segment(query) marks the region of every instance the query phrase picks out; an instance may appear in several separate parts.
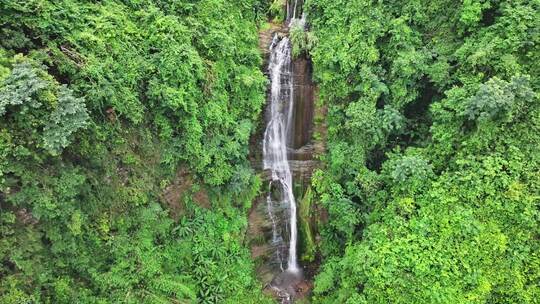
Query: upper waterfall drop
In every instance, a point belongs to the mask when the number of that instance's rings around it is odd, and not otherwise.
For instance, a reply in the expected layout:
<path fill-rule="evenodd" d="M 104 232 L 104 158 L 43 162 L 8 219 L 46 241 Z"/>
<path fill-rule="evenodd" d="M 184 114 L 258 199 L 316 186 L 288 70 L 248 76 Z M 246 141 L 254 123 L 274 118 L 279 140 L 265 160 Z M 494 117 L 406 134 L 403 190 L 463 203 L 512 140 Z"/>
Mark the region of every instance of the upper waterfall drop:
<path fill-rule="evenodd" d="M 299 17 L 298 16 L 304 17 L 303 14 L 303 9 L 302 9 L 304 2 L 303 0 L 295 0 L 294 3 L 289 3 L 291 2 L 287 1 L 286 8 L 286 20 L 290 23 L 295 20 L 301 20 L 297 18 Z M 301 14 L 299 13 L 302 12 Z"/>

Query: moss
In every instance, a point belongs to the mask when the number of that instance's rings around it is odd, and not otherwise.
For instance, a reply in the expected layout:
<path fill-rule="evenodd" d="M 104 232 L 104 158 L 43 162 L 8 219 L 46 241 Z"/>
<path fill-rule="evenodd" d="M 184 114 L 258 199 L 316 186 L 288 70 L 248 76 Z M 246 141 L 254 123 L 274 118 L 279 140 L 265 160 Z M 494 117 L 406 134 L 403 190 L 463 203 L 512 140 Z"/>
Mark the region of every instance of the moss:
<path fill-rule="evenodd" d="M 315 258 L 316 246 L 314 241 L 311 223 L 311 211 L 312 196 L 311 187 L 308 187 L 303 197 L 299 202 L 298 210 L 299 220 L 299 224 L 300 246 L 301 260 L 305 262 L 313 262 Z"/>

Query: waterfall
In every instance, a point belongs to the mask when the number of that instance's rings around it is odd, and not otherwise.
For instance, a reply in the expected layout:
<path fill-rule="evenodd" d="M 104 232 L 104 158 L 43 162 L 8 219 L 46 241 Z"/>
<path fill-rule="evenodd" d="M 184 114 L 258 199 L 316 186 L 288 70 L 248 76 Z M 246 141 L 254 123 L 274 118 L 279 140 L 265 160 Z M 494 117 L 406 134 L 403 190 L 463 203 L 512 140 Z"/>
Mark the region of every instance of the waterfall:
<path fill-rule="evenodd" d="M 286 2 L 286 14 L 287 12 L 286 20 L 291 21 L 298 19 L 298 13 L 301 11 L 303 4 L 304 1 L 300 0 L 295 0 L 293 4 L 289 3 L 289 1 Z"/>
<path fill-rule="evenodd" d="M 289 210 L 289 230 L 290 234 L 287 264 L 287 272 L 299 273 L 296 250 L 297 244 L 297 223 L 296 204 L 293 192 L 292 176 L 287 153 L 287 146 L 291 141 L 292 134 L 291 130 L 294 104 L 293 93 L 292 53 L 291 44 L 288 38 L 275 35 L 270 47 L 271 51 L 269 66 L 269 74 L 271 83 L 270 98 L 270 118 L 265 131 L 263 146 L 263 167 L 271 172 L 270 190 L 267 197 L 268 214 L 272 222 L 273 236 L 273 243 L 278 244 L 282 240 L 276 224 L 274 213 L 275 205 L 287 206 Z M 276 254 L 282 271 L 283 267 L 282 255 L 278 245 Z M 274 185 L 279 191 L 277 197 L 279 201 L 275 202 L 272 191 Z"/>
<path fill-rule="evenodd" d="M 297 246 L 298 246 L 297 207 L 293 190 L 293 172 L 301 189 L 312 159 L 312 148 L 309 137 L 313 116 L 313 88 L 310 80 L 311 70 L 307 58 L 292 59 L 292 43 L 288 35 L 289 29 L 306 28 L 306 15 L 303 11 L 304 0 L 286 1 L 287 16 L 284 23 L 278 30 L 274 28 L 260 33 L 261 42 L 268 43 L 268 39 L 272 38 L 269 49 L 268 74 L 270 82 L 267 110 L 267 123 L 263 139 L 263 168 L 268 174 L 270 180 L 268 192 L 266 196 L 266 208 L 262 209 L 263 205 L 253 211 L 255 221 L 261 213 L 269 220 L 264 227 L 272 228 L 271 235 L 264 233 L 269 242 L 263 246 L 265 255 L 271 254 L 271 259 L 265 259 L 262 273 L 270 273 L 272 279 L 267 286 L 280 300 L 282 304 L 291 304 L 298 297 L 305 296 L 306 279 L 298 261 Z M 261 252 L 261 247 L 253 246 L 255 253 Z"/>

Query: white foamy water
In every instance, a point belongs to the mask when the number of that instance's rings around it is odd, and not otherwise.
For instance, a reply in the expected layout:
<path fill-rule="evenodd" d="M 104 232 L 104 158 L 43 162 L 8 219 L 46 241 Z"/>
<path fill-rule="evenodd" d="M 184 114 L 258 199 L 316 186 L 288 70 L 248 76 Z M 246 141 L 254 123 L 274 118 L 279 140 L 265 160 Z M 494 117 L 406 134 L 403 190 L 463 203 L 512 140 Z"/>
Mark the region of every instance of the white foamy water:
<path fill-rule="evenodd" d="M 289 230 L 290 234 L 287 263 L 287 271 L 295 273 L 299 272 L 296 249 L 297 245 L 297 225 L 296 204 L 293 192 L 292 177 L 287 154 L 287 145 L 291 140 L 291 130 L 294 104 L 293 95 L 292 55 L 291 43 L 287 37 L 279 38 L 277 34 L 272 42 L 270 59 L 268 71 L 271 83 L 270 98 L 270 118 L 265 131 L 263 146 L 263 159 L 264 169 L 271 170 L 271 188 L 278 189 L 277 197 L 278 201 L 273 201 L 276 199 L 270 190 L 267 198 L 268 212 L 273 227 L 273 243 L 277 244 L 282 240 L 275 219 L 275 206 L 286 206 L 289 210 Z M 276 255 L 282 271 L 283 267 L 282 255 L 278 245 Z"/>

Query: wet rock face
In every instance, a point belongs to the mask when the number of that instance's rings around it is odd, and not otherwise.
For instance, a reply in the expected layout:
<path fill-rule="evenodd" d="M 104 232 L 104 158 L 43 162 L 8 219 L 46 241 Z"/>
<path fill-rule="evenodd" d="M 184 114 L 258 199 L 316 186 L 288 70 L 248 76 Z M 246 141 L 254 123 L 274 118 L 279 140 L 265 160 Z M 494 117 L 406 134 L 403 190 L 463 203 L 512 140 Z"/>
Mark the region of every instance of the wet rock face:
<path fill-rule="evenodd" d="M 305 58 L 298 58 L 293 61 L 294 85 L 294 92 L 293 92 L 295 101 L 294 118 L 293 142 L 290 146 L 295 149 L 299 149 L 309 144 L 311 140 L 313 129 L 313 112 L 314 106 L 312 74 L 312 66 L 310 61 Z"/>
<path fill-rule="evenodd" d="M 296 182 L 303 184 L 311 178 L 311 174 L 317 163 L 313 159 L 313 150 L 314 146 L 312 142 L 313 128 L 314 104 L 314 85 L 312 81 L 312 68 L 311 61 L 305 58 L 301 57 L 293 60 L 294 86 L 294 96 L 295 100 L 294 113 L 293 141 L 290 145 L 290 153 L 289 157 L 291 169 Z"/>

